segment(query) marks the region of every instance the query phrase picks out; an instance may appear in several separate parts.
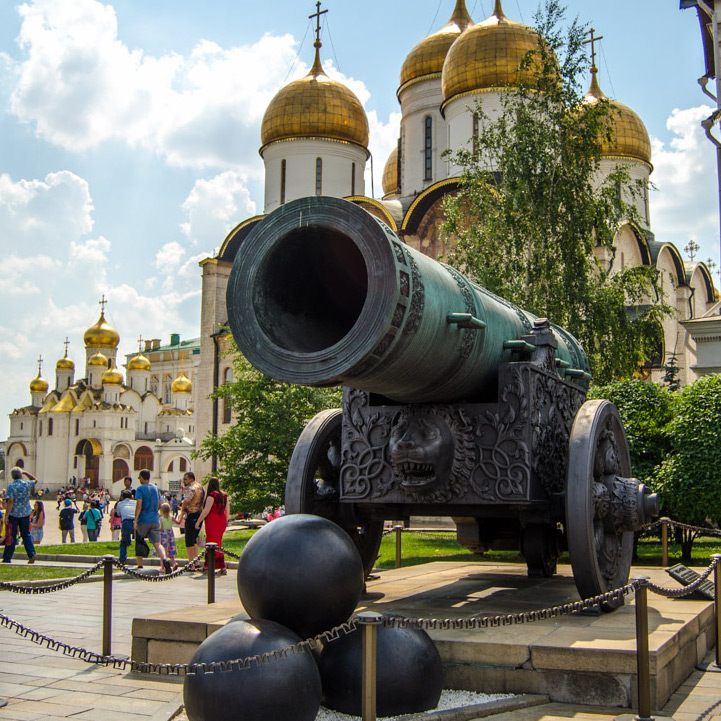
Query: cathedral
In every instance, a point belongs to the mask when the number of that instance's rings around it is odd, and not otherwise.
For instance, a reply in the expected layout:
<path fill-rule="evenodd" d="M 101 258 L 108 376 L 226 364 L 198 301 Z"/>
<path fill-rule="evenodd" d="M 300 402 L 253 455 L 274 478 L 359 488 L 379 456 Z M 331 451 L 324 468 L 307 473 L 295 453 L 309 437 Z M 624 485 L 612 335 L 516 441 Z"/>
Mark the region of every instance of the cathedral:
<path fill-rule="evenodd" d="M 184 472 L 190 469 L 196 434 L 194 389 L 193 382 L 199 358 L 198 340 L 181 342 L 179 335 L 173 334 L 168 345 L 161 347 L 159 338 L 145 342 L 145 347 L 125 358 L 125 378 L 117 366 L 118 332 L 106 322 L 103 299 L 100 317 L 84 334 L 85 361 L 83 378 L 77 379 L 75 362 L 68 356 L 68 340 L 65 345 L 65 355 L 56 362 L 54 389 L 44 377 L 40 359 L 37 376 L 29 384 L 30 404 L 10 413 L 10 434 L 5 444 L 7 467 L 17 466 L 31 470 L 41 481 L 42 487 L 54 490 L 66 484 L 108 489 L 116 498 L 124 477 L 144 469 L 151 469 L 153 482 L 161 489 L 179 493 Z"/>
<path fill-rule="evenodd" d="M 506 17 L 500 0 L 496 0 L 492 16 L 477 23 L 470 17 L 464 0 L 458 0 L 447 24 L 412 47 L 401 67 L 397 95 L 402 114 L 399 142 L 384 166 L 382 200 L 365 195 L 365 167 L 368 160 L 369 126 L 362 104 L 349 88 L 327 76 L 321 62 L 320 5 L 316 14 L 315 58 L 309 74 L 284 86 L 269 103 L 262 122 L 259 151 L 265 166 L 264 214 L 242 220 L 225 238 L 216 257 L 202 260 L 202 294 L 199 365 L 196 378 L 198 434 L 221 433 L 233 422 L 229 410 L 209 398 L 214 387 L 232 378 L 231 360 L 224 353 L 228 345 L 225 293 L 232 264 L 245 239 L 259 220 L 282 204 L 300 197 L 325 195 L 348 199 L 387 224 L 406 244 L 436 259 L 447 254 L 440 230 L 444 220 L 442 200 L 459 189 L 460 170 L 444 152 L 467 148 L 474 135 L 475 105 L 479 99 L 490 118 L 500 112 L 502 96 L 519 83 L 519 69 L 524 56 L 538 47 L 538 34 L 531 28 Z M 649 380 L 663 379 L 665 364 L 674 357 L 683 385 L 705 373 L 721 371 L 721 349 L 715 323 L 693 322 L 718 316 L 721 305 L 709 270 L 704 263 L 685 262 L 677 248 L 653 235 L 647 193 L 635 200 L 640 225 L 626 223 L 617 230 L 615 255 L 598 259 L 620 267 L 644 265 L 658 268 L 665 297 L 676 313 L 663 321 L 663 349 L 644 372 Z M 648 181 L 653 170 L 650 137 L 640 117 L 626 105 L 611 99 L 614 140 L 603 144 L 602 173 L 622 164 L 633 180 Z M 596 102 L 605 97 L 593 62 L 586 102 Z M 195 462 L 200 475 L 214 471 L 217 461 Z"/>

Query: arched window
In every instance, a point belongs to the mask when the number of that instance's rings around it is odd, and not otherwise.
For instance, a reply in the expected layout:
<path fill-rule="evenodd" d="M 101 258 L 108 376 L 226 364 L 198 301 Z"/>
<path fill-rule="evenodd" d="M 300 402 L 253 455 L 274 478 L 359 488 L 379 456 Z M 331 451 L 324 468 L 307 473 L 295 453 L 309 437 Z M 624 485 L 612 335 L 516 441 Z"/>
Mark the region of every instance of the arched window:
<path fill-rule="evenodd" d="M 174 469 L 174 461 L 171 461 L 168 466 L 167 472 L 172 473 Z"/>
<path fill-rule="evenodd" d="M 129 471 L 127 463 L 124 459 L 113 459 L 113 483 L 117 482 L 121 480 L 129 474 Z"/>
<path fill-rule="evenodd" d="M 179 461 L 179 471 L 183 473 L 187 471 L 187 462 L 185 458 L 181 458 Z"/>
<path fill-rule="evenodd" d="M 432 180 L 432 126 L 433 122 L 431 117 L 427 116 L 425 119 L 425 129 L 424 152 L 424 180 Z"/>
<path fill-rule="evenodd" d="M 223 400 L 223 423 L 227 424 L 231 422 L 231 418 L 232 412 L 230 398 L 226 396 Z M 226 384 L 232 381 L 232 368 L 226 368 L 224 372 L 224 383 Z"/>
<path fill-rule="evenodd" d="M 355 195 L 356 172 L 356 164 L 352 162 L 351 183 L 351 195 Z"/>
<path fill-rule="evenodd" d="M 149 470 L 153 470 L 153 455 L 151 449 L 146 446 L 141 446 L 136 450 L 134 458 L 134 469 L 136 471 L 145 469 Z"/>
<path fill-rule="evenodd" d="M 316 159 L 316 165 L 315 188 L 315 195 L 319 197 L 322 193 L 322 160 L 320 157 Z"/>
<path fill-rule="evenodd" d="M 286 195 L 286 160 L 282 158 L 281 163 L 280 191 L 280 204 L 284 204 Z"/>
<path fill-rule="evenodd" d="M 18 467 L 19 468 L 24 468 L 24 460 L 22 459 L 17 459 L 17 460 L 14 465 Z"/>

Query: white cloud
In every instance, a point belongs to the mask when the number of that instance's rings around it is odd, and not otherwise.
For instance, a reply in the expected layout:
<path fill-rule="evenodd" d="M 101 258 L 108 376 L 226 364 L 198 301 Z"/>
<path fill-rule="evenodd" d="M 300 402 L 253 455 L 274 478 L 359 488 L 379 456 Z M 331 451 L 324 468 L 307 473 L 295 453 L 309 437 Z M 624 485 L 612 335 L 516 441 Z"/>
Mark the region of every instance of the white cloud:
<path fill-rule="evenodd" d="M 228 233 L 239 221 L 256 214 L 256 206 L 250 195 L 245 177 L 233 171 L 227 171 L 212 178 L 197 180 L 182 207 L 188 218 L 181 226 L 182 233 L 193 245 L 208 248 L 218 247 Z"/>
<path fill-rule="evenodd" d="M 651 192 L 651 224 L 658 240 L 674 242 L 680 250 L 692 238 L 701 245 L 700 259 L 704 260 L 710 256 L 718 262 L 718 240 L 719 226 L 718 187 L 715 152 L 699 123 L 711 114 L 712 108 L 703 106 L 673 111 L 666 124 L 673 137 L 668 144 L 652 138 L 654 172 L 651 177 L 659 192 Z"/>
<path fill-rule="evenodd" d="M 33 0 L 21 6 L 22 24 L 18 42 L 24 56 L 14 69 L 18 79 L 11 100 L 11 111 L 22 121 L 33 124 L 39 137 L 76 153 L 113 140 L 146 147 L 178 166 L 242 168 L 256 174 L 262 169 L 259 161 L 247 148 L 258 145 L 258 127 L 267 104 L 283 82 L 295 55 L 295 40 L 289 35 L 278 37 L 267 35 L 252 45 L 224 49 L 212 42 L 200 41 L 187 57 L 174 53 L 155 58 L 139 50 L 131 50 L 120 40 L 114 7 L 94 0 Z M 263 73 L 246 71 L 262 66 Z"/>
<path fill-rule="evenodd" d="M 373 156 L 374 186 L 375 194 L 378 198 L 383 196 L 382 183 L 382 178 L 385 165 L 388 158 L 393 149 L 397 147 L 400 130 L 401 112 L 393 113 L 389 116 L 388 122 L 385 123 L 378 118 L 376 111 L 369 111 L 368 116 L 370 131 L 370 150 Z M 371 196 L 370 173 L 370 162 L 366 169 L 366 194 Z"/>

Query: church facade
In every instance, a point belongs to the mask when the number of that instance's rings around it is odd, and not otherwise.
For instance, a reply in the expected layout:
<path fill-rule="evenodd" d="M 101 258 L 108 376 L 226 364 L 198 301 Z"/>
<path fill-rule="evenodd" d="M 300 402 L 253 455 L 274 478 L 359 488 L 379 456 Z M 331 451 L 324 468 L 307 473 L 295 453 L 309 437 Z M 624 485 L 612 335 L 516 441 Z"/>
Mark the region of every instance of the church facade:
<path fill-rule="evenodd" d="M 445 219 L 442 208 L 444 197 L 458 190 L 460 170 L 444 153 L 467 147 L 474 134 L 474 105 L 478 99 L 491 117 L 499 111 L 503 94 L 519 84 L 519 68 L 524 55 L 537 48 L 538 36 L 533 29 L 506 17 L 500 0 L 496 0 L 492 16 L 475 24 L 463 0 L 458 0 L 447 24 L 411 48 L 401 68 L 397 95 L 402 115 L 399 142 L 385 164 L 382 200 L 366 196 L 363 181 L 368 151 L 368 122 L 361 104 L 349 89 L 325 75 L 320 58 L 319 10 L 314 63 L 308 75 L 283 87 L 269 104 L 262 123 L 260 152 L 265 165 L 265 215 L 292 199 L 319 194 L 344 198 L 360 206 L 387 224 L 406 244 L 436 259 L 447 255 L 440 229 Z M 662 380 L 666 363 L 675 358 L 682 385 L 721 366 L 710 341 L 701 350 L 694 320 L 714 313 L 719 298 L 706 264 L 685 261 L 676 247 L 653 234 L 647 195 L 637 198 L 638 224 L 626 223 L 617 230 L 615 256 L 603 257 L 599 248 L 599 261 L 620 267 L 643 265 L 657 267 L 666 300 L 675 312 L 662 323 L 663 342 L 657 360 L 643 371 L 648 379 Z M 248 234 L 264 214 L 242 220 L 226 237 L 216 257 L 203 260 L 200 356 L 196 413 L 198 434 L 221 433 L 233 423 L 228 411 L 209 398 L 214 387 L 232 378 L 231 361 L 225 354 L 228 344 L 225 293 L 232 263 Z M 641 119 L 631 108 L 611 99 L 615 137 L 603 147 L 602 173 L 622 164 L 633 180 L 648 181 L 653 170 L 649 135 Z M 604 98 L 593 63 L 587 103 Z M 218 459 L 195 464 L 201 474 L 213 472 Z"/>
<path fill-rule="evenodd" d="M 199 357 L 199 341 L 181 342 L 179 336 L 173 334 L 168 345 L 161 347 L 159 338 L 145 342 L 145 349 L 125 358 L 125 378 L 116 365 L 120 335 L 105 320 L 104 308 L 97 322 L 84 333 L 84 376 L 76 379 L 76 365 L 67 352 L 56 362 L 54 388 L 43 376 L 40 360 L 37 377 L 30 382 L 30 404 L 10 413 L 10 435 L 5 443 L 6 465 L 26 468 L 39 477 L 41 486 L 52 490 L 69 484 L 109 489 L 116 496 L 126 474 L 135 477 L 140 469 L 150 469 L 153 481 L 163 490 L 180 491 L 182 474 L 191 468 L 191 456 L 195 449 L 195 407 L 193 381 Z"/>

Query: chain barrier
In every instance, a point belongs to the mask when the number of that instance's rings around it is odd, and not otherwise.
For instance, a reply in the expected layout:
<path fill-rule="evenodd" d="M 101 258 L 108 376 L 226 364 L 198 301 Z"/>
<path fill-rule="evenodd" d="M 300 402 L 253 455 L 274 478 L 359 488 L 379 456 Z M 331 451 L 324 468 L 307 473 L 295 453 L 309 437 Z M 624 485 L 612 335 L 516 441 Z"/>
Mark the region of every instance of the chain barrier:
<path fill-rule="evenodd" d="M 184 676 L 190 674 L 224 672 L 247 669 L 255 665 L 262 665 L 304 652 L 319 643 L 330 643 L 356 629 L 358 624 L 355 618 L 314 637 L 272 652 L 228 661 L 197 664 L 156 664 L 135 661 L 110 655 L 106 656 L 83 648 L 69 645 L 37 632 L 0 613 L 0 625 L 7 628 L 37 644 L 89 663 L 110 666 L 119 670 L 130 670 L 148 674 Z M 383 626 L 431 630 L 478 630 L 530 623 L 580 612 L 605 604 L 618 605 L 625 596 L 635 592 L 643 586 L 660 595 L 677 598 L 692 594 L 702 582 L 708 578 L 719 561 L 716 557 L 696 582 L 680 589 L 668 589 L 652 583 L 647 579 L 635 580 L 622 587 L 591 598 L 533 611 L 476 618 L 452 619 L 382 617 Z M 113 558 L 113 566 L 122 567 L 119 561 Z M 201 554 L 193 563 L 203 558 Z M 183 571 L 193 565 L 189 563 Z"/>
<path fill-rule="evenodd" d="M 41 586 L 29 586 L 8 582 L 0 582 L 0 590 L 11 591 L 9 592 L 32 595 L 51 593 L 69 588 L 85 580 L 96 573 L 102 567 L 104 562 L 102 560 L 97 562 L 91 567 L 74 578 L 63 580 L 57 583 Z"/>

